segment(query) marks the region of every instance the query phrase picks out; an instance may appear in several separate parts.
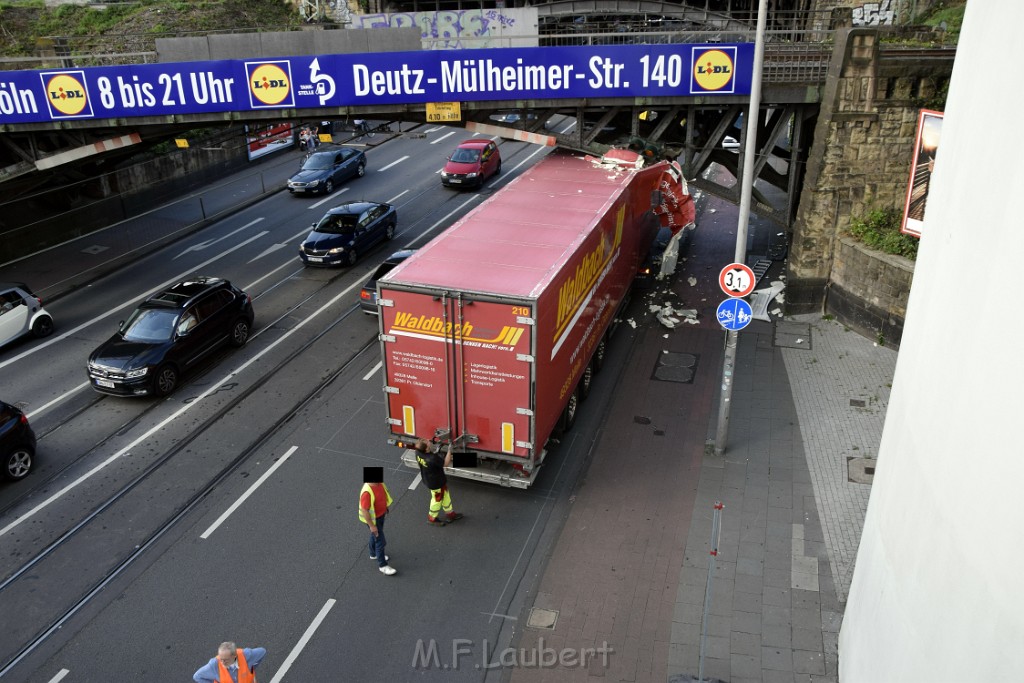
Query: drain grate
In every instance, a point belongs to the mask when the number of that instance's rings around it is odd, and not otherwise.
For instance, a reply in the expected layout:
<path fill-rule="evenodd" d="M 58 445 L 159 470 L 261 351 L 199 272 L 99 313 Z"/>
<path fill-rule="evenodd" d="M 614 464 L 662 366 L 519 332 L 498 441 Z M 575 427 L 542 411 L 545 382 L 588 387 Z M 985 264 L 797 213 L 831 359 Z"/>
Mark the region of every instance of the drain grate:
<path fill-rule="evenodd" d="M 680 383 L 693 383 L 699 359 L 699 355 L 686 353 L 666 352 L 659 356 L 652 373 L 652 379 L 660 381 L 668 381 Z"/>

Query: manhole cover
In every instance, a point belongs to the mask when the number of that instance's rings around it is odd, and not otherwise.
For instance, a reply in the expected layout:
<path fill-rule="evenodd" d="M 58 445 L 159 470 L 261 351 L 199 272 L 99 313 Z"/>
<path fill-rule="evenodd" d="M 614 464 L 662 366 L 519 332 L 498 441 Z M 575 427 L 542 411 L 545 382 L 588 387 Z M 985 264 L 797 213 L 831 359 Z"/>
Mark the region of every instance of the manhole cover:
<path fill-rule="evenodd" d="M 692 383 L 694 379 L 699 356 L 695 354 L 671 352 L 666 352 L 659 355 L 652 374 L 652 379 L 663 381 L 670 381 L 680 383 Z"/>
<path fill-rule="evenodd" d="M 548 630 L 553 630 L 556 624 L 559 612 L 555 610 L 544 609 L 535 607 L 531 609 L 527 623 L 527 627 Z"/>
<path fill-rule="evenodd" d="M 792 348 L 810 350 L 811 348 L 811 332 L 809 323 L 801 323 L 789 321 L 776 321 L 774 325 L 774 345 L 778 347 Z"/>
<path fill-rule="evenodd" d="M 847 457 L 848 475 L 849 482 L 858 483 L 869 484 L 873 483 L 873 478 L 877 461 L 871 458 L 857 457 Z"/>

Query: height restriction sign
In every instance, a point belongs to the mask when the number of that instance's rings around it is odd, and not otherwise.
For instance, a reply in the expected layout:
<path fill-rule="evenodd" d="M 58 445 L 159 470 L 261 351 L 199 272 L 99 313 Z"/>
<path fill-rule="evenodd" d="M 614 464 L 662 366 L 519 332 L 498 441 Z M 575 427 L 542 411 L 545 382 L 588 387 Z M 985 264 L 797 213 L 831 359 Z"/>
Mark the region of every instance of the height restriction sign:
<path fill-rule="evenodd" d="M 722 269 L 719 278 L 719 283 L 722 290 L 725 294 L 731 297 L 744 297 L 752 292 L 756 283 L 756 278 L 751 268 L 741 263 L 733 263 Z"/>

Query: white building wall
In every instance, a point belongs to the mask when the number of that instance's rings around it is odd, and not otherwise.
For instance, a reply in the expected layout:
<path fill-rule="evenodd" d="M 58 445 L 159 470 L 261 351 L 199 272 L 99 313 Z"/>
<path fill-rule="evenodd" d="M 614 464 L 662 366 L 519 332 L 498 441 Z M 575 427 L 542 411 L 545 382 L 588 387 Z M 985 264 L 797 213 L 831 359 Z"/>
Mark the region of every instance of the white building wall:
<path fill-rule="evenodd" d="M 1024 681 L 1024 320 L 1021 302 L 1024 280 L 1024 159 L 1020 153 L 1024 114 L 1024 2 L 1020 0 L 969 0 L 958 48 L 928 202 L 925 226 L 874 481 L 839 642 L 840 683 L 1004 681 Z"/>

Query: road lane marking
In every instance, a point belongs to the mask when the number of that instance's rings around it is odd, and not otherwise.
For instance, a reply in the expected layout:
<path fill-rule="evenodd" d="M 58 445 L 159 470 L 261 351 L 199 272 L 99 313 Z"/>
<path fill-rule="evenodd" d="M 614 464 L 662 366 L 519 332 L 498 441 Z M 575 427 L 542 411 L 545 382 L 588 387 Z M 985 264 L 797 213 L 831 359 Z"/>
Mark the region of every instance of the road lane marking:
<path fill-rule="evenodd" d="M 206 539 L 253 493 L 297 450 L 297 446 L 293 446 L 254 483 L 208 528 L 201 534 L 200 538 Z"/>
<path fill-rule="evenodd" d="M 363 381 L 369 380 L 382 366 L 382 361 L 378 361 L 376 365 L 365 375 L 362 377 Z"/>
<path fill-rule="evenodd" d="M 319 207 L 333 198 L 333 196 L 346 192 L 349 190 L 348 186 L 340 189 L 333 195 L 326 195 L 320 200 L 312 204 L 307 208 L 311 210 Z"/>
<path fill-rule="evenodd" d="M 110 316 L 116 312 L 130 305 L 136 304 L 145 297 L 134 298 L 112 308 L 105 313 L 85 322 L 66 332 L 0 363 L 0 369 L 75 334 L 83 329 L 96 323 Z M 195 273 L 204 268 L 208 265 L 266 235 L 270 231 L 263 231 L 236 245 L 222 252 L 202 263 L 187 270 L 175 277 L 164 282 L 151 291 L 154 293 Z"/>
<path fill-rule="evenodd" d="M 336 599 L 329 599 L 322 608 L 288 656 L 284 662 L 275 674 L 270 683 L 279 683 L 284 677 L 287 672 L 297 659 L 335 603 Z"/>
<path fill-rule="evenodd" d="M 67 676 L 71 672 L 67 669 L 61 669 L 55 676 L 48 681 L 48 683 L 57 683 Z"/>
<path fill-rule="evenodd" d="M 407 490 L 415 490 L 422 481 L 422 474 L 418 473 L 413 480 L 409 486 Z"/>
<path fill-rule="evenodd" d="M 410 157 L 406 155 L 383 167 L 377 170 L 378 172 L 382 172 L 387 170 L 399 164 Z"/>
<path fill-rule="evenodd" d="M 54 405 L 68 398 L 74 394 L 91 385 L 90 382 L 84 382 L 76 387 L 60 395 L 32 412 L 26 413 L 26 416 L 29 420 L 34 418 Z"/>
<path fill-rule="evenodd" d="M 217 381 L 193 400 L 186 404 L 127 445 L 22 515 L 16 518 L 6 526 L 0 529 L 1 537 L 38 513 L 145 441 L 154 434 L 200 403 L 203 399 L 220 390 L 221 386 L 259 360 L 319 315 L 333 306 L 341 299 L 350 295 L 351 291 L 362 284 L 357 282 L 352 284 L 270 344 L 264 349 Z"/>
<path fill-rule="evenodd" d="M 455 131 L 451 131 L 430 143 L 429 144 L 433 145 L 438 143 L 455 134 Z"/>

